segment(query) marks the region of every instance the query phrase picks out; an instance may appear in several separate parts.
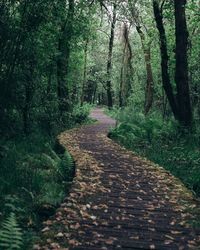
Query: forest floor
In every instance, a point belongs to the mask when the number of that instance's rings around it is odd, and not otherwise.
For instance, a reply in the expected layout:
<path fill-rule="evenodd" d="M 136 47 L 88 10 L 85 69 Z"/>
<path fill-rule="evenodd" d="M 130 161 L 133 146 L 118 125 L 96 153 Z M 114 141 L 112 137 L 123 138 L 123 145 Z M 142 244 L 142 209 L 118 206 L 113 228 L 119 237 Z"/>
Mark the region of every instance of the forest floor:
<path fill-rule="evenodd" d="M 44 227 L 41 233 L 41 242 L 34 245 L 34 249 L 74 249 L 81 250 L 144 249 L 167 249 L 171 250 L 178 249 L 199 249 L 200 243 L 200 230 L 192 227 L 191 221 L 195 219 L 195 211 L 198 205 L 190 192 L 184 187 L 182 183 L 168 172 L 162 168 L 145 159 L 143 159 L 115 143 L 106 136 L 110 127 L 115 126 L 115 121 L 104 114 L 101 109 L 95 109 L 90 116 L 98 120 L 98 123 L 71 130 L 63 133 L 59 137 L 60 143 L 67 148 L 75 160 L 76 166 L 76 173 L 69 196 L 64 201 L 54 216 L 44 223 Z"/>

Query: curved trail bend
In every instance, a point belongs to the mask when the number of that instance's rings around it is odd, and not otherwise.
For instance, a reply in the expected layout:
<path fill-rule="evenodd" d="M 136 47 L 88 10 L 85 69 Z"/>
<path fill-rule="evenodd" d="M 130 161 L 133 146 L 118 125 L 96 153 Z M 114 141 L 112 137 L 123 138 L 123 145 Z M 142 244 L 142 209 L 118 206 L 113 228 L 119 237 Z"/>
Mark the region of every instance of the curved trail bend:
<path fill-rule="evenodd" d="M 104 114 L 101 109 L 95 109 L 91 115 L 99 121 L 98 123 L 62 133 L 59 138 L 61 143 L 66 147 L 73 156 L 77 165 L 76 174 L 74 179 L 69 197 L 66 198 L 54 217 L 44 223 L 44 228 L 42 231 L 42 243 L 34 246 L 34 249 L 48 249 L 105 250 L 122 249 L 126 250 L 135 249 L 164 249 L 169 250 L 198 249 L 199 235 L 199 231 L 193 229 L 186 222 L 192 215 L 187 212 L 196 206 L 189 191 L 175 178 L 166 171 L 152 163 L 137 156 L 121 147 L 106 137 L 106 135 L 110 127 L 115 125 L 115 121 Z"/>

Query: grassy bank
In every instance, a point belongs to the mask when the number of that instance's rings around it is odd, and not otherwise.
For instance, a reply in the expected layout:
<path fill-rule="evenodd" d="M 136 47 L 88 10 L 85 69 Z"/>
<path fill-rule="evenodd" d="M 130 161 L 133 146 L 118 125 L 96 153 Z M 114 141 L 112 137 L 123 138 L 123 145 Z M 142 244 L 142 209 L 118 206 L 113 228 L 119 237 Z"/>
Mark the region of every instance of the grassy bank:
<path fill-rule="evenodd" d="M 162 166 L 180 179 L 188 188 L 194 192 L 196 196 L 200 196 L 200 132 L 197 127 L 192 130 L 194 131 L 186 131 L 180 128 L 175 121 L 170 119 L 163 121 L 163 118 L 159 114 L 155 113 L 152 114 L 147 117 L 133 109 L 128 108 L 122 111 L 113 110 L 110 114 L 118 120 L 118 126 L 110 132 L 110 137 L 117 141 L 126 147 Z"/>

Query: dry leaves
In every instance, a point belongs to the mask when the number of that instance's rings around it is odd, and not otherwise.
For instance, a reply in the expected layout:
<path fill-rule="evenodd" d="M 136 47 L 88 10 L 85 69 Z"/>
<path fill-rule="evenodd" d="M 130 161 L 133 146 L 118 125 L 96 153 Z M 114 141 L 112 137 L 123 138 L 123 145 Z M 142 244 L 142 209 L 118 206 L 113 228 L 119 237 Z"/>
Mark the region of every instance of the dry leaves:
<path fill-rule="evenodd" d="M 80 149 L 79 144 L 79 140 L 86 141 L 91 141 L 86 132 L 75 129 L 68 132 L 62 133 L 59 137 L 60 143 L 67 148 L 75 160 L 76 166 L 76 175 L 73 182 L 70 194 L 63 203 L 54 217 L 44 223 L 44 227 L 41 232 L 44 234 L 43 243 L 34 245 L 34 250 L 59 249 L 68 250 L 83 245 L 87 250 L 87 246 L 101 245 L 101 249 L 109 249 L 112 245 L 117 249 L 124 249 L 121 245 L 121 237 L 131 241 L 134 247 L 134 242 L 147 243 L 149 249 L 156 249 L 156 245 L 151 238 L 151 234 L 158 237 L 162 234 L 164 237 L 163 244 L 170 248 L 176 237 L 181 237 L 182 231 L 176 230 L 176 226 L 185 225 L 186 221 L 190 214 L 184 212 L 187 207 L 193 208 L 195 205 L 191 202 L 192 196 L 178 180 L 163 169 L 147 160 L 142 159 L 131 152 L 124 149 L 106 137 L 104 133 L 98 133 L 94 139 L 103 145 L 104 151 L 108 151 L 115 161 L 121 163 L 119 173 L 113 170 L 108 173 L 103 171 L 110 170 L 105 162 L 98 162 L 93 156 L 93 151 Z M 143 228 L 148 237 L 135 234 L 126 235 L 123 230 L 138 230 Z M 170 212 L 180 216 L 180 218 L 168 218 Z M 190 239 L 187 244 L 194 245 L 195 240 Z M 112 237 L 117 232 L 119 232 L 118 237 Z M 159 232 L 160 227 L 165 232 Z M 113 188 L 119 190 L 114 193 Z M 159 224 L 165 222 L 164 226 Z M 103 229 L 108 230 L 105 233 Z M 112 211 L 113 208 L 118 210 Z"/>

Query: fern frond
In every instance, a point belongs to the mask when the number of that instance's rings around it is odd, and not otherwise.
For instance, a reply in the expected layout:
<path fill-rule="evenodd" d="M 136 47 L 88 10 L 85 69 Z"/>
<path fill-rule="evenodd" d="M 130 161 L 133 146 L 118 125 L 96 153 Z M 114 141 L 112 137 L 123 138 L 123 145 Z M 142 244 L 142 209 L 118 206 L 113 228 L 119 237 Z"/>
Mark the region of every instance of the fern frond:
<path fill-rule="evenodd" d="M 11 250 L 16 249 L 21 249 L 22 245 L 23 245 L 22 232 L 19 226 L 18 225 L 15 214 L 13 213 L 11 213 L 9 217 L 2 223 L 2 227 L 0 231 L 0 245 L 1 249 Z"/>
<path fill-rule="evenodd" d="M 51 148 L 49 150 L 49 154 L 51 157 L 52 158 L 57 162 L 61 161 L 60 160 L 60 158 L 56 152 Z"/>
<path fill-rule="evenodd" d="M 63 154 L 62 160 L 59 165 L 59 170 L 60 174 L 64 177 L 64 179 L 68 180 L 68 178 L 70 178 L 72 174 L 74 166 L 74 162 L 73 159 L 69 153 L 70 152 L 65 151 L 64 156 Z"/>
<path fill-rule="evenodd" d="M 59 157 L 53 159 L 52 157 L 44 153 L 43 152 L 42 157 L 43 164 L 46 164 L 46 167 L 49 168 L 57 169 L 57 167 L 61 160 Z"/>

